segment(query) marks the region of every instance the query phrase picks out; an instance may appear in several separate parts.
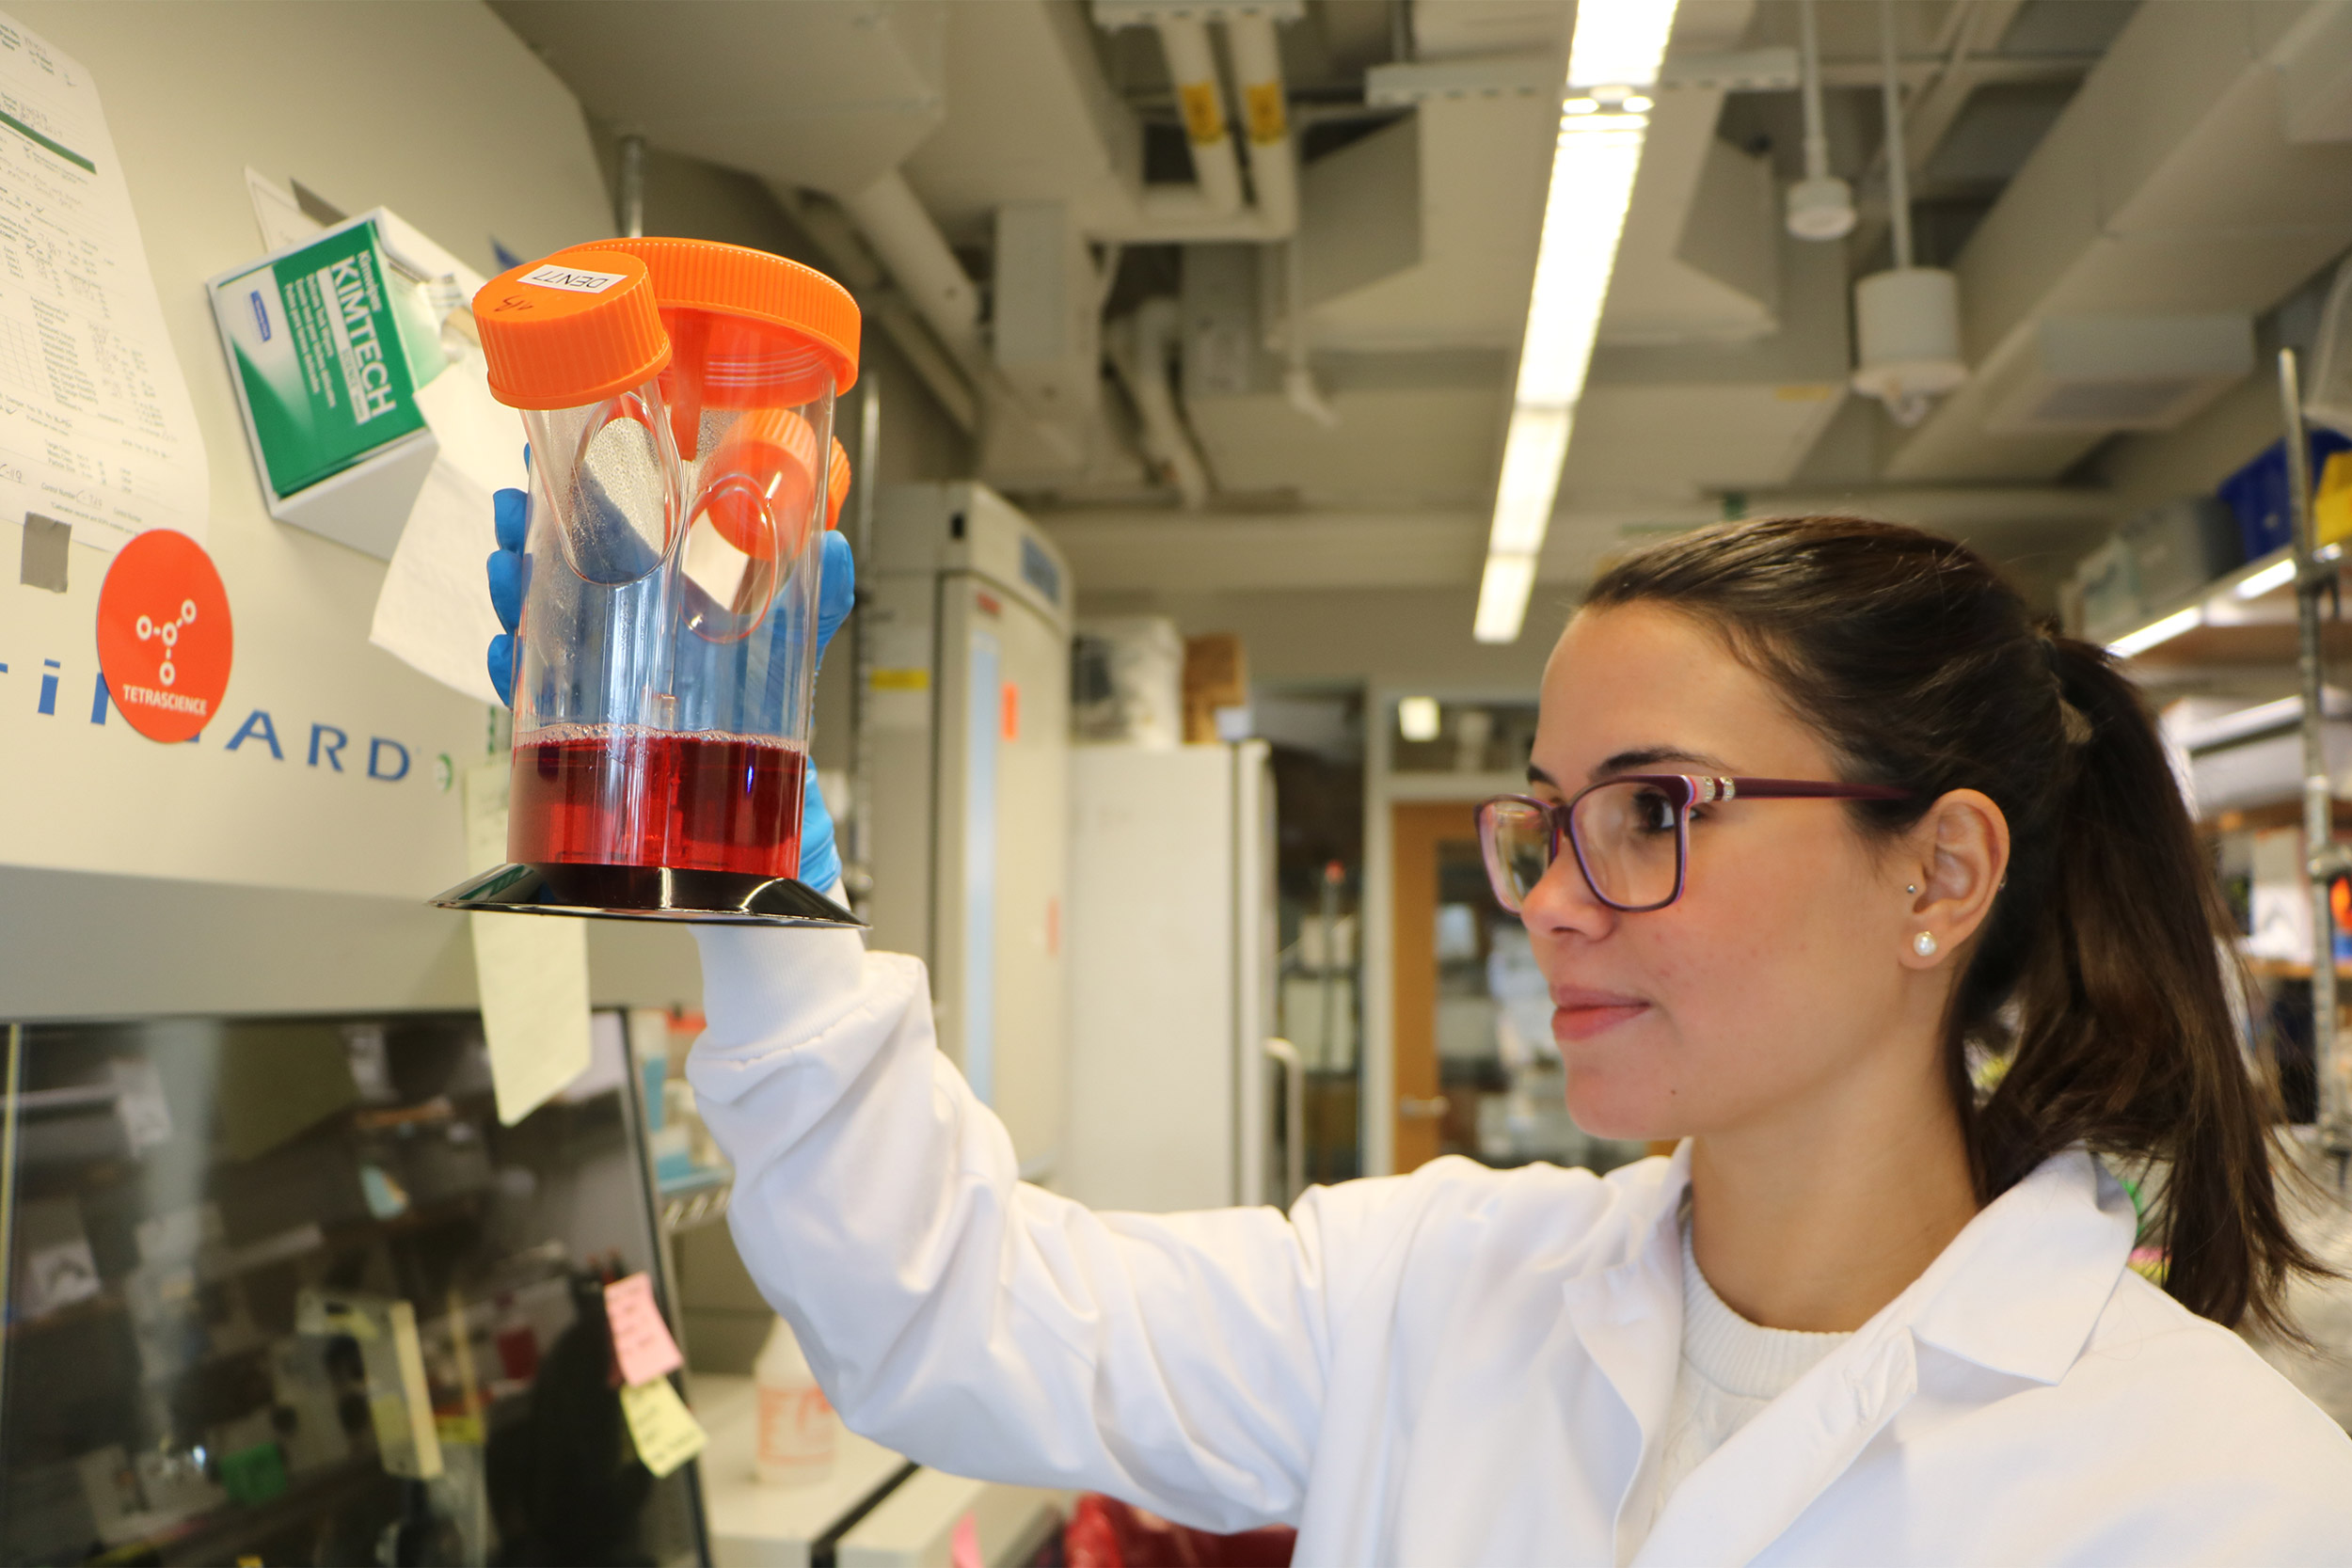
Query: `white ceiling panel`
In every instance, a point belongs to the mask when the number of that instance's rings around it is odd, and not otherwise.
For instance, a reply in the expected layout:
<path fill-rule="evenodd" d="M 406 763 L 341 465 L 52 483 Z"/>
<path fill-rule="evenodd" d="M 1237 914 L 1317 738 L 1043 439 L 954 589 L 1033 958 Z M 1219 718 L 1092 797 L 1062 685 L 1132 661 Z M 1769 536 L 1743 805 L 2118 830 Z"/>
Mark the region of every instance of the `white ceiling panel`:
<path fill-rule="evenodd" d="M 1384 510 L 1482 506 L 1490 489 L 1508 388 L 1499 384 L 1491 388 L 1360 390 L 1339 389 L 1330 396 L 1341 421 L 1335 429 L 1320 426 L 1274 392 L 1189 400 L 1187 413 L 1219 488 L 1238 493 L 1295 489 L 1307 506 Z"/>
<path fill-rule="evenodd" d="M 1572 514 L 1591 497 L 1685 498 L 1718 489 L 1744 490 L 1786 483 L 1839 404 L 1845 389 L 1833 384 L 1800 383 L 1784 386 L 1754 384 L 1606 386 L 1589 388 L 1577 411 L 1561 508 Z"/>
<path fill-rule="evenodd" d="M 1074 579 L 1089 595 L 1127 592 L 1181 593 L 1225 590 L 1416 588 L 1473 585 L 1481 569 L 1486 525 L 1483 515 L 1460 513 L 1226 516 L 1162 512 L 1047 513 L 1039 519 L 1067 558 Z"/>
<path fill-rule="evenodd" d="M 1565 0 L 1415 0 L 1410 12 L 1414 52 L 1419 58 L 1438 59 L 1528 52 L 1549 52 L 1565 57 L 1574 7 Z"/>

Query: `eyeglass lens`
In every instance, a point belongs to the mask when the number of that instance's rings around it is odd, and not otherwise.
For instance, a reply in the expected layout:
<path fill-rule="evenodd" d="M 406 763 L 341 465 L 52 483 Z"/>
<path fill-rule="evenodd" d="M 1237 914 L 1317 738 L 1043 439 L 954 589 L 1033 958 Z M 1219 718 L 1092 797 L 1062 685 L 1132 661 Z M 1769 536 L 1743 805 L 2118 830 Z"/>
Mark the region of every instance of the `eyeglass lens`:
<path fill-rule="evenodd" d="M 1623 909 L 1646 909 L 1665 904 L 1675 895 L 1680 852 L 1680 799 L 1657 784 L 1627 780 L 1596 787 L 1579 797 L 1570 815 L 1570 832 L 1590 887 L 1605 902 Z M 1553 846 L 1551 814 L 1530 804 L 1499 800 L 1484 813 L 1482 838 L 1491 882 L 1503 907 L 1517 912 L 1550 865 Z"/>
<path fill-rule="evenodd" d="M 1515 914 L 1549 867 L 1551 856 L 1551 819 L 1549 814 L 1527 802 L 1500 800 L 1489 803 L 1481 814 L 1482 843 L 1490 880 L 1498 901 Z"/>
<path fill-rule="evenodd" d="M 1602 900 L 1619 908 L 1637 909 L 1662 904 L 1674 895 L 1678 865 L 1680 800 L 1654 783 L 1628 782 L 1602 785 L 1581 796 L 1571 812 L 1570 830 L 1591 886 Z"/>

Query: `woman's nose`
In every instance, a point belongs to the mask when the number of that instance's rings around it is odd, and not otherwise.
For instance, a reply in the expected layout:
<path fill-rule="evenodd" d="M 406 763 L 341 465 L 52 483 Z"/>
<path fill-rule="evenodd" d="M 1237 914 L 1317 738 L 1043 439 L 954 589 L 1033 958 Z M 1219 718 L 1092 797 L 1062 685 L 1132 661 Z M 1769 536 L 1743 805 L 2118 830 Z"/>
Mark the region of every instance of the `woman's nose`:
<path fill-rule="evenodd" d="M 1568 846 L 1564 845 L 1522 903 L 1522 919 L 1532 935 L 1577 933 L 1597 939 L 1612 928 L 1618 912 L 1597 899 Z"/>

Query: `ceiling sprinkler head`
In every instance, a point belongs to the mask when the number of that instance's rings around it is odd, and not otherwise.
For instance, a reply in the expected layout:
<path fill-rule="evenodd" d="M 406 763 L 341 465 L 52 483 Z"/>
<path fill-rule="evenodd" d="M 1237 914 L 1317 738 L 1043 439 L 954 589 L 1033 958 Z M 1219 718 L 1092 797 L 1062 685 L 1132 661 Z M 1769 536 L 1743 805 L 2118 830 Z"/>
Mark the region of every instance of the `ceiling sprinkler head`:
<path fill-rule="evenodd" d="M 1845 180 L 1827 176 L 1801 180 L 1788 186 L 1786 196 L 1786 222 L 1788 232 L 1800 239 L 1822 243 L 1842 238 L 1851 231 L 1857 222 L 1851 189 Z"/>

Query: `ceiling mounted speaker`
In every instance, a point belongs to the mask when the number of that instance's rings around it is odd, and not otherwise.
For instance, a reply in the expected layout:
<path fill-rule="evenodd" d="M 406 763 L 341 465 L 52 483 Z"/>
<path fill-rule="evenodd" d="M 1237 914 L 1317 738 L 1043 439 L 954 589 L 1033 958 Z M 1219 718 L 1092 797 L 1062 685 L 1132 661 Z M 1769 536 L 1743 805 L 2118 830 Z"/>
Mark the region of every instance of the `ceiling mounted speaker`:
<path fill-rule="evenodd" d="M 1867 277 L 1854 287 L 1859 363 L 1851 379 L 1855 389 L 1883 402 L 1899 424 L 1915 425 L 1924 419 L 1934 399 L 1965 382 L 1969 372 L 1962 357 L 1957 278 L 1953 273 L 1940 268 L 1902 267 Z"/>

